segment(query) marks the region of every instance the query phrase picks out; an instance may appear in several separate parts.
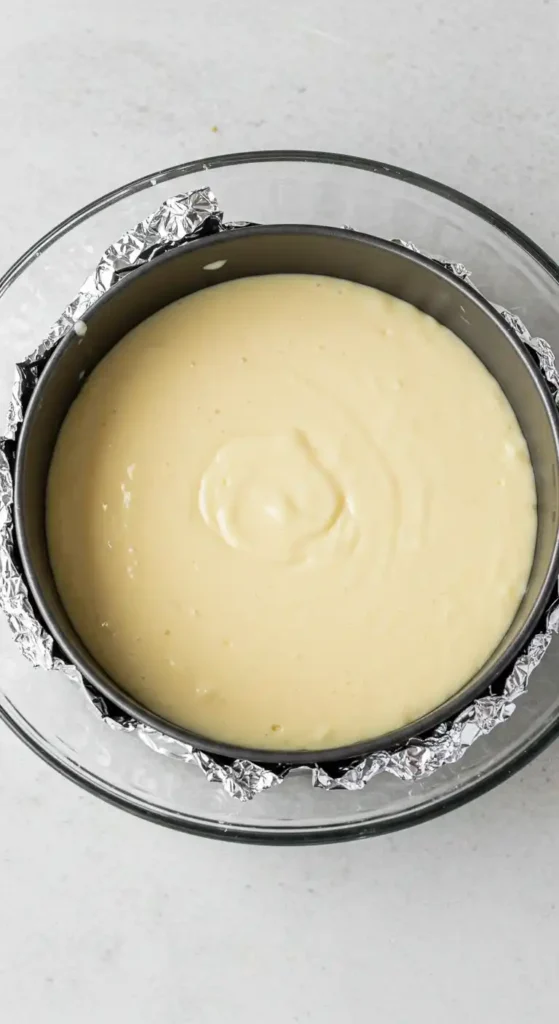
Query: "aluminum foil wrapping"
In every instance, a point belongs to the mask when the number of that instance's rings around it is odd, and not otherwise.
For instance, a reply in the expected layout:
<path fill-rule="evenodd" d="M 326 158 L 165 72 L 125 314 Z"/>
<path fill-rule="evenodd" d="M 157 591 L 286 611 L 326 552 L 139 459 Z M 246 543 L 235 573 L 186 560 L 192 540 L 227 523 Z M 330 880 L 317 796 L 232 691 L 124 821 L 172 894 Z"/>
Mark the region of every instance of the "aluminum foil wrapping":
<path fill-rule="evenodd" d="M 15 446 L 26 408 L 41 373 L 54 348 L 79 321 L 92 304 L 127 273 L 172 248 L 203 236 L 241 226 L 226 222 L 209 187 L 167 199 L 155 212 L 122 236 L 107 249 L 95 269 L 36 350 L 17 365 L 5 435 L 0 441 L 0 607 L 6 615 L 15 639 L 26 658 L 36 667 L 62 671 L 85 690 L 92 710 L 113 729 L 132 731 L 151 749 L 164 756 L 197 765 L 209 781 L 218 782 L 230 796 L 245 801 L 282 782 L 291 770 L 284 766 L 263 766 L 247 760 L 225 761 L 168 736 L 130 717 L 98 693 L 63 656 L 38 618 L 28 595 L 13 532 L 13 477 Z M 559 632 L 559 602 L 555 601 L 548 610 L 544 628 L 531 639 L 498 692 L 491 691 L 474 701 L 458 715 L 429 733 L 398 748 L 375 752 L 359 760 L 327 768 L 308 762 L 313 785 L 322 789 L 360 790 L 381 772 L 389 772 L 407 783 L 420 780 L 442 767 L 456 763 L 480 735 L 486 735 L 510 717 L 528 685 L 530 675 L 543 658 L 554 633 Z M 496 309 L 524 345 L 533 350 L 558 406 L 559 402 L 559 376 L 551 346 L 541 338 L 533 337 L 519 318 L 497 305 Z M 474 286 L 465 265 L 422 253 L 464 282 Z M 404 247 L 420 252 L 413 243 L 395 240 Z"/>

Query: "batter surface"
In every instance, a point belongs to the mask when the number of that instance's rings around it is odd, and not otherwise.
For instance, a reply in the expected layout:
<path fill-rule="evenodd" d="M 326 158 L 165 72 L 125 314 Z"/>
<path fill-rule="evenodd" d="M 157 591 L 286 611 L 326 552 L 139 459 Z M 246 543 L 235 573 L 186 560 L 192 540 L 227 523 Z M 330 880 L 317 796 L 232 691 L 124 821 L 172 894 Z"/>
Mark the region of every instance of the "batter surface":
<path fill-rule="evenodd" d="M 317 749 L 369 738 L 415 720 L 463 686 L 491 655 L 515 614 L 529 577 L 536 534 L 535 486 L 527 448 L 514 414 L 496 382 L 462 341 L 419 310 L 373 289 L 340 280 L 302 275 L 280 275 L 225 282 L 170 305 L 128 334 L 96 368 L 71 408 L 60 433 L 50 471 L 47 500 L 47 533 L 53 569 L 62 600 L 84 643 L 117 683 L 154 712 L 209 737 L 252 747 Z"/>

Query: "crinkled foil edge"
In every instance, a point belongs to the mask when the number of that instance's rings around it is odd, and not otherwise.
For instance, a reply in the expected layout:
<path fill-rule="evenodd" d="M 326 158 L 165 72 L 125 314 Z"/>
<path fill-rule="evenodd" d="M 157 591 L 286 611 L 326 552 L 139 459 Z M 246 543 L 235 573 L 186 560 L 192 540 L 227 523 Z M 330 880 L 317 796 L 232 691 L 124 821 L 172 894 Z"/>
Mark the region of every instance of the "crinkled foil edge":
<path fill-rule="evenodd" d="M 293 769 L 280 766 L 267 767 L 245 760 L 225 762 L 133 719 L 97 692 L 72 665 L 65 661 L 55 642 L 42 625 L 31 602 L 23 574 L 13 530 L 13 478 L 16 443 L 27 405 L 51 352 L 96 300 L 130 271 L 154 259 L 166 251 L 201 237 L 240 226 L 224 221 L 216 199 L 208 187 L 169 198 L 156 211 L 110 246 L 73 301 L 68 305 L 37 349 L 25 360 L 17 364 L 5 435 L 0 441 L 0 609 L 4 611 L 15 640 L 25 657 L 36 667 L 61 671 L 83 687 L 93 709 L 112 729 L 134 731 L 149 748 L 168 757 L 197 765 L 209 781 L 218 782 L 229 796 L 245 801 L 281 783 Z M 443 766 L 456 763 L 479 737 L 487 734 L 510 717 L 526 688 L 531 674 L 542 660 L 554 634 L 559 631 L 559 602 L 555 601 L 547 612 L 544 629 L 535 635 L 517 660 L 499 693 L 491 692 L 479 698 L 449 722 L 397 749 L 373 752 L 363 759 L 328 769 L 309 762 L 313 786 L 325 790 L 360 790 L 381 772 L 388 772 L 407 783 L 424 779 Z M 496 304 L 495 308 L 522 343 L 534 352 L 550 388 L 555 402 L 559 406 L 559 377 L 552 349 L 544 339 L 532 336 L 519 318 Z M 474 288 L 470 273 L 464 265 L 422 252 L 414 244 L 396 239 L 399 245 L 425 256 Z"/>

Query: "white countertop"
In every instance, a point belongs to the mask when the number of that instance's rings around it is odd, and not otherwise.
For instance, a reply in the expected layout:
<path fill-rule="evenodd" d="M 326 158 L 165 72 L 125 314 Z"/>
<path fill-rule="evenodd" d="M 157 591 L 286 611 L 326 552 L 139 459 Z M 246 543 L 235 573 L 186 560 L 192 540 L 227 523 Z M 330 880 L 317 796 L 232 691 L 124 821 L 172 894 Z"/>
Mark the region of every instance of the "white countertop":
<path fill-rule="evenodd" d="M 473 1021 L 556 1022 L 559 997 L 557 942 L 559 931 L 559 757 L 557 745 L 498 789 L 446 817 L 406 832 L 336 847 L 280 849 L 235 846 L 173 833 L 128 816 L 79 790 L 34 757 L 4 726 L 0 729 L 0 1017 L 8 1024 L 149 1024 L 347 1024 L 369 1018 L 401 1024 L 469 1024 Z M 327 0 L 96 0 L 95 4 L 22 0 L 4 6 L 0 39 L 0 258 L 2 269 L 42 232 L 89 200 L 130 179 L 176 162 L 220 152 L 284 146 L 352 152 L 407 166 L 470 193 L 510 218 L 554 256 L 559 258 L 559 89 L 557 84 L 558 0 L 469 0 L 356 0 L 343 4 Z"/>

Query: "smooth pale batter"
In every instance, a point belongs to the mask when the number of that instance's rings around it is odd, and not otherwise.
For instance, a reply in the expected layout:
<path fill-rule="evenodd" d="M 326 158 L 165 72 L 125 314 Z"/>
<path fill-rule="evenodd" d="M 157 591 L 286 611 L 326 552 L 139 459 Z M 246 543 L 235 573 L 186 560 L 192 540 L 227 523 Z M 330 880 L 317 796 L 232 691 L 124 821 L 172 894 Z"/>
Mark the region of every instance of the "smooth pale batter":
<path fill-rule="evenodd" d="M 535 486 L 526 444 L 502 390 L 470 350 L 449 331 L 410 305 L 367 287 L 335 279 L 302 275 L 274 275 L 223 283 L 172 304 L 126 335 L 92 373 L 63 423 L 50 470 L 47 506 L 48 542 L 57 585 L 69 615 L 90 651 L 120 685 L 147 707 L 174 722 L 211 738 L 257 748 L 302 749 L 333 747 L 381 734 L 417 719 L 463 686 L 491 655 L 516 613 L 530 573 L 536 533 Z"/>

